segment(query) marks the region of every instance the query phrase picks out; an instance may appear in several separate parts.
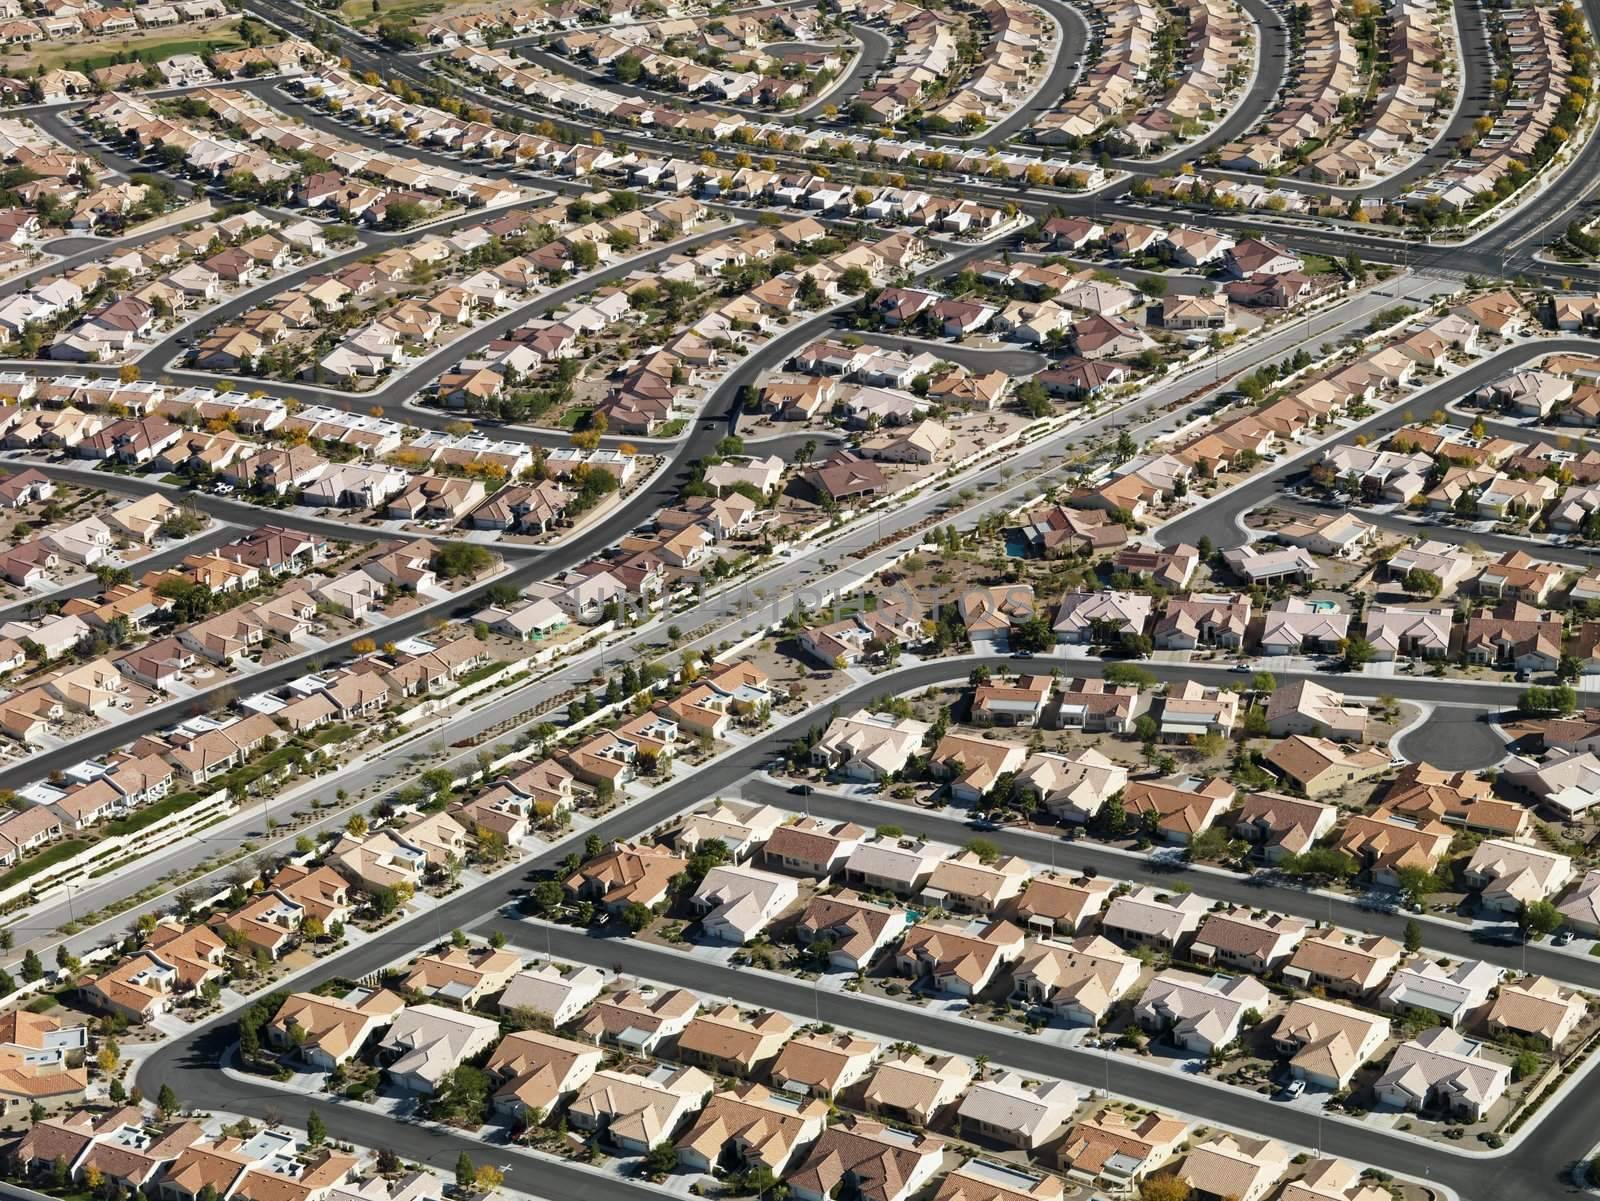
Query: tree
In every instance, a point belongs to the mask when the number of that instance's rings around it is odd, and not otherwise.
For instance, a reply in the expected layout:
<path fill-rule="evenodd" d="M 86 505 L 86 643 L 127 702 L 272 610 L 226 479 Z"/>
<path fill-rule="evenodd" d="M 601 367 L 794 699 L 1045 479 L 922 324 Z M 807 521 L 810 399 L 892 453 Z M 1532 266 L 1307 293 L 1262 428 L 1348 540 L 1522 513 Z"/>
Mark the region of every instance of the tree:
<path fill-rule="evenodd" d="M 1519 1052 L 1513 1061 L 1512 1068 L 1512 1076 L 1514 1080 L 1521 1080 L 1537 1074 L 1543 1065 L 1543 1061 L 1538 1054 L 1530 1049 L 1526 1049 Z"/>
<path fill-rule="evenodd" d="M 44 968 L 34 948 L 29 948 L 25 953 L 22 963 L 22 974 L 25 981 L 31 983 L 40 980 L 44 975 Z"/>
<path fill-rule="evenodd" d="M 315 1149 L 321 1146 L 326 1140 L 328 1132 L 324 1121 L 317 1110 L 311 1109 L 308 1113 L 306 1124 L 307 1141 L 310 1148 Z"/>
<path fill-rule="evenodd" d="M 621 913 L 621 920 L 631 933 L 637 934 L 650 925 L 654 916 L 649 908 L 638 902 L 633 902 L 626 906 Z"/>
<path fill-rule="evenodd" d="M 1140 1194 L 1142 1201 L 1188 1201 L 1192 1194 L 1190 1185 L 1177 1175 L 1148 1176 L 1140 1183 Z"/>
<path fill-rule="evenodd" d="M 988 864 L 995 862 L 1000 856 L 1000 849 L 992 840 L 981 838 L 974 838 L 965 844 L 964 850 L 976 855 L 981 863 Z"/>
<path fill-rule="evenodd" d="M 1422 930 L 1420 924 L 1415 918 L 1407 919 L 1404 935 L 1404 945 L 1407 953 L 1416 953 L 1422 948 L 1423 942 Z"/>
<path fill-rule="evenodd" d="M 175 1093 L 169 1084 L 163 1083 L 158 1091 L 157 1106 L 163 1118 L 169 1118 L 179 1110 L 179 1103 Z"/>
<path fill-rule="evenodd" d="M 1407 571 L 1403 581 L 1405 589 L 1409 592 L 1422 594 L 1431 597 L 1436 597 L 1442 589 L 1442 583 L 1437 574 L 1418 568 L 1413 568 Z"/>
<path fill-rule="evenodd" d="M 1421 903 L 1439 888 L 1440 882 L 1432 870 L 1420 866 L 1406 865 L 1395 869 L 1395 876 L 1401 888 L 1410 895 L 1414 901 Z"/>
<path fill-rule="evenodd" d="M 458 1188 L 465 1190 L 473 1187 L 476 1180 L 476 1168 L 469 1155 L 464 1151 L 459 1154 L 455 1170 L 455 1179 Z"/>
<path fill-rule="evenodd" d="M 1276 690 L 1276 681 L 1272 673 L 1265 671 L 1259 671 L 1254 674 L 1252 681 L 1253 690 L 1260 693 L 1272 694 Z"/>
<path fill-rule="evenodd" d="M 1344 640 L 1342 650 L 1344 666 L 1348 670 L 1357 670 L 1373 660 L 1375 653 L 1374 646 L 1363 637 L 1352 635 Z"/>
<path fill-rule="evenodd" d="M 478 1168 L 474 1180 L 474 1184 L 479 1191 L 485 1193 L 492 1193 L 500 1187 L 504 1179 L 504 1175 L 500 1168 L 491 1164 L 486 1164 Z"/>
<path fill-rule="evenodd" d="M 1563 919 L 1561 913 L 1551 901 L 1542 899 L 1521 904 L 1517 918 L 1518 927 L 1524 936 L 1543 937 L 1553 933 L 1560 928 Z"/>
<path fill-rule="evenodd" d="M 476 576 L 490 569 L 494 562 L 494 555 L 482 545 L 464 542 L 448 542 L 441 545 L 434 555 L 431 566 L 438 575 L 447 579 Z"/>
<path fill-rule="evenodd" d="M 677 1164 L 676 1148 L 672 1142 L 664 1141 L 653 1146 L 646 1158 L 645 1165 L 647 1173 L 654 1178 L 664 1177 L 672 1173 Z"/>

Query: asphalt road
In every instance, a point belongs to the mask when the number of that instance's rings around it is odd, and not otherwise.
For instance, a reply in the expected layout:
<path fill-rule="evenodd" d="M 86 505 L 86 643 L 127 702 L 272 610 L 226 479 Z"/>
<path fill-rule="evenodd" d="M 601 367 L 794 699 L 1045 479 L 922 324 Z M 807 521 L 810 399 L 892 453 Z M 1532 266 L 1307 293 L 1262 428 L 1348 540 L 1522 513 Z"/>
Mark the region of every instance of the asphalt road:
<path fill-rule="evenodd" d="M 1447 707 L 1435 708 L 1421 725 L 1405 732 L 1396 745 L 1401 754 L 1413 761 L 1423 761 L 1445 770 L 1481 770 L 1497 764 L 1507 755 L 1508 749 L 1492 723 L 1492 719 L 1503 709 L 1515 708 L 1514 698 L 1508 697 L 1502 709 L 1487 710 Z"/>

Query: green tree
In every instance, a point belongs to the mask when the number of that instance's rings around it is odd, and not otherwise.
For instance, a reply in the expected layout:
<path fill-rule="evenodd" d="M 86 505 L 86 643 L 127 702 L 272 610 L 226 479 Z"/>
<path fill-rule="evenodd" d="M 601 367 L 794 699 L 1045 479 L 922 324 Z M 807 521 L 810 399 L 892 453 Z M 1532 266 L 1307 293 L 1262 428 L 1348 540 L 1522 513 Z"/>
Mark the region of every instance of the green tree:
<path fill-rule="evenodd" d="M 1421 950 L 1423 943 L 1423 937 L 1421 925 L 1415 918 L 1407 919 L 1404 935 L 1404 945 L 1407 952 L 1414 953 Z"/>
<path fill-rule="evenodd" d="M 177 1096 L 169 1084 L 163 1083 L 158 1092 L 157 1107 L 163 1118 L 169 1118 L 179 1110 L 179 1102 Z"/>
<path fill-rule="evenodd" d="M 1524 936 L 1543 937 L 1553 933 L 1560 928 L 1563 919 L 1560 912 L 1553 903 L 1548 900 L 1541 899 L 1521 904 L 1517 919 L 1518 926 Z"/>
<path fill-rule="evenodd" d="M 470 1156 L 463 1150 L 458 1157 L 455 1169 L 455 1176 L 457 1187 L 463 1190 L 472 1188 L 476 1179 L 476 1168 Z"/>
<path fill-rule="evenodd" d="M 30 947 L 25 953 L 22 963 L 21 969 L 24 981 L 31 983 L 40 980 L 44 975 L 44 968 L 35 950 Z"/>
<path fill-rule="evenodd" d="M 621 913 L 621 920 L 631 933 L 637 934 L 650 925 L 654 916 L 650 909 L 639 902 L 633 902 L 626 906 Z"/>
<path fill-rule="evenodd" d="M 315 1149 L 321 1146 L 326 1140 L 328 1132 L 324 1121 L 317 1109 L 311 1109 L 308 1113 L 306 1124 L 307 1142 L 310 1148 Z"/>

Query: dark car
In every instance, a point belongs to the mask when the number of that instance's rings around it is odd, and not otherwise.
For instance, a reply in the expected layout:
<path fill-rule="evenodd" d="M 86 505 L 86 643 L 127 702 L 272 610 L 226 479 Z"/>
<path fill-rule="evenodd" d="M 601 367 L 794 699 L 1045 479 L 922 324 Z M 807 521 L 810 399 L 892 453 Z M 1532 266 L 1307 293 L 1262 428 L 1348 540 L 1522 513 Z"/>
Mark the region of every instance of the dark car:
<path fill-rule="evenodd" d="M 789 794 L 804 796 L 808 796 L 814 794 L 814 789 L 812 785 L 804 783 L 792 785 L 788 790 Z"/>

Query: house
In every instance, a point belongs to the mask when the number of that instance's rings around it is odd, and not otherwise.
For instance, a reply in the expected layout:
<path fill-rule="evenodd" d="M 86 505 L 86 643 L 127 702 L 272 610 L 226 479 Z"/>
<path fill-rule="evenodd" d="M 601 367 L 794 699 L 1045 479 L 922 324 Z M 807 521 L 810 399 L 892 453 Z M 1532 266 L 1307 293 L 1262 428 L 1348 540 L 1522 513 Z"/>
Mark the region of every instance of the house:
<path fill-rule="evenodd" d="M 785 819 L 784 812 L 768 805 L 737 805 L 718 801 L 711 809 L 692 814 L 687 817 L 674 835 L 674 841 L 681 850 L 693 852 L 713 841 L 721 843 L 734 863 L 743 863 L 766 843 Z"/>
<path fill-rule="evenodd" d="M 794 1024 L 781 1015 L 771 1011 L 756 1012 L 747 1017 L 737 1006 L 729 1004 L 715 1010 L 700 1012 L 677 1038 L 676 1056 L 719 1075 L 749 1076 L 768 1065 L 794 1032 Z"/>
<path fill-rule="evenodd" d="M 433 1093 L 454 1068 L 493 1045 L 500 1036 L 500 1027 L 496 1021 L 429 1003 L 408 1007 L 399 1012 L 378 1045 L 380 1061 L 386 1069 L 390 1080 L 406 1092 Z"/>
<path fill-rule="evenodd" d="M 792 934 L 800 944 L 808 947 L 820 942 L 826 943 L 829 966 L 852 973 L 866 970 L 883 950 L 898 939 L 907 926 L 908 916 L 905 910 L 877 904 L 847 890 L 833 894 L 813 896 L 795 923 Z"/>
<path fill-rule="evenodd" d="M 972 1079 L 974 1068 L 969 1061 L 953 1055 L 925 1055 L 908 1051 L 895 1058 L 881 1061 L 868 1079 L 862 1094 L 862 1105 L 868 1113 L 885 1116 L 920 1127 L 925 1127 L 960 1097 Z"/>
<path fill-rule="evenodd" d="M 1014 906 L 1016 915 L 1023 920 L 1029 931 L 1047 936 L 1076 934 L 1089 920 L 1099 915 L 1111 898 L 1112 887 L 1110 881 L 1046 873 L 1033 878 Z"/>
<path fill-rule="evenodd" d="M 489 947 L 476 948 L 453 946 L 444 952 L 419 956 L 405 976 L 401 986 L 407 993 L 414 992 L 431 999 L 457 1005 L 464 1008 L 477 1008 L 488 998 L 502 991 L 522 966 L 521 958 L 514 953 Z"/>
<path fill-rule="evenodd" d="M 1333 1158 L 1315 1158 L 1299 1178 L 1286 1184 L 1279 1194 L 1278 1201 L 1384 1201 L 1380 1194 L 1387 1191 L 1372 1181 L 1360 1165 L 1348 1160 Z"/>
<path fill-rule="evenodd" d="M 1164 741 L 1189 741 L 1212 734 L 1230 737 L 1238 717 L 1239 695 L 1232 690 L 1207 687 L 1194 679 L 1187 679 L 1178 684 L 1169 686 L 1161 705 L 1159 732 Z"/>
<path fill-rule="evenodd" d="M 548 1020 L 553 1029 L 565 1026 L 598 998 L 606 982 L 606 975 L 597 968 L 585 965 L 563 967 L 552 961 L 531 969 L 521 970 L 511 977 L 497 1000 L 497 1006 L 501 1012 L 531 1014 Z"/>
<path fill-rule="evenodd" d="M 1554 980 L 1540 976 L 1528 976 L 1501 986 L 1485 1019 L 1486 1027 L 1491 1034 L 1499 1037 L 1532 1038 L 1555 1050 L 1559 1049 L 1588 1013 L 1588 1002 L 1580 992 L 1564 988 Z"/>
<path fill-rule="evenodd" d="M 1348 700 L 1342 694 L 1306 678 L 1297 678 L 1275 689 L 1267 702 L 1266 713 L 1269 734 L 1277 738 L 1300 736 L 1333 741 L 1361 741 L 1365 736 L 1369 715 L 1366 706 Z"/>
<path fill-rule="evenodd" d="M 1309 849 L 1333 829 L 1339 812 L 1332 806 L 1273 792 L 1247 794 L 1233 818 L 1235 835 L 1253 844 L 1266 862 L 1276 863 L 1291 855 L 1298 855 Z"/>
<path fill-rule="evenodd" d="M 1261 653 L 1265 656 L 1290 656 L 1294 654 L 1337 654 L 1350 631 L 1350 615 L 1325 601 L 1309 601 L 1296 597 L 1288 597 L 1267 609 L 1261 629 Z"/>
<path fill-rule="evenodd" d="M 1040 724 L 1047 704 L 1054 690 L 1054 679 L 1049 676 L 1021 676 L 1012 684 L 981 683 L 975 688 L 970 709 L 972 722 L 976 725 L 1034 727 Z"/>
<path fill-rule="evenodd" d="M 1283 970 L 1284 979 L 1295 986 L 1348 997 L 1364 997 L 1376 991 L 1399 965 L 1403 948 L 1382 936 L 1363 936 L 1332 930 L 1326 934 L 1304 940 Z"/>
<path fill-rule="evenodd" d="M 1031 873 L 1030 865 L 1018 857 L 1006 857 L 987 864 L 975 851 L 965 851 L 936 865 L 922 893 L 925 902 L 947 910 L 983 914 L 993 913 L 1019 894 Z"/>
<path fill-rule="evenodd" d="M 566 1111 L 569 1124 L 578 1130 L 598 1133 L 613 1147 L 626 1154 L 643 1155 L 663 1141 L 669 1141 L 714 1090 L 715 1082 L 702 1071 L 691 1066 L 660 1065 L 643 1074 L 616 1070 L 600 1070 L 582 1085 Z"/>
<path fill-rule="evenodd" d="M 281 1050 L 294 1050 L 302 1060 L 318 1070 L 329 1071 L 358 1054 L 378 1031 L 389 1025 L 404 1007 L 404 999 L 390 991 L 359 988 L 340 996 L 324 996 L 313 993 L 295 993 L 286 998 L 265 1028 L 268 1044 Z"/>
<path fill-rule="evenodd" d="M 1549 756 L 1541 763 L 1521 757 L 1511 757 L 1502 774 L 1503 786 L 1527 796 L 1540 806 L 1570 821 L 1600 802 L 1600 757 L 1592 750 L 1575 750 Z"/>
<path fill-rule="evenodd" d="M 699 999 L 685 990 L 658 991 L 647 987 L 627 990 L 603 997 L 592 1005 L 573 1028 L 574 1033 L 596 1042 L 610 1042 L 629 1050 L 647 1054 L 652 1053 L 664 1039 L 670 1039 L 682 1033 L 699 1009 Z"/>
<path fill-rule="evenodd" d="M 1097 815 L 1111 797 L 1125 790 L 1128 782 L 1128 771 L 1092 746 L 1071 754 L 1038 752 L 1028 757 L 1014 777 L 1016 788 L 1026 795 L 1032 796 L 1052 815 L 1064 821 L 1087 823 Z"/>
<path fill-rule="evenodd" d="M 1020 1000 L 1049 1011 L 1064 1020 L 1085 1025 L 1098 1025 L 1113 1004 L 1138 982 L 1141 970 L 1139 961 L 1102 936 L 1086 936 L 1065 944 L 1045 939 L 1030 943 L 1012 973 L 1015 993 Z"/>
<path fill-rule="evenodd" d="M 564 882 L 565 889 L 574 899 L 592 901 L 615 914 L 634 902 L 651 908 L 665 900 L 674 880 L 688 865 L 687 859 L 675 854 L 668 848 L 653 844 L 632 844 L 618 841 L 600 855 L 584 864 Z"/>
<path fill-rule="evenodd" d="M 1510 1067 L 1490 1059 L 1483 1045 L 1443 1026 L 1430 1030 L 1396 1048 L 1387 1068 L 1374 1084 L 1374 1092 L 1381 1103 L 1410 1111 L 1441 1111 L 1475 1121 L 1481 1119 L 1503 1095 L 1510 1078 Z"/>
<path fill-rule="evenodd" d="M 717 1166 L 760 1167 L 780 1177 L 823 1132 L 828 1111 L 827 1101 L 776 1093 L 758 1084 L 749 1084 L 740 1089 L 714 1094 L 686 1133 L 676 1143 L 679 1164 L 693 1171 L 710 1172 Z"/>
<path fill-rule="evenodd" d="M 932 992 L 971 997 L 983 992 L 998 970 L 1020 958 L 1025 943 L 1022 931 L 1007 921 L 997 920 L 972 933 L 962 926 L 946 922 L 928 922 L 916 926 L 907 933 L 895 953 L 896 968 L 902 974 L 924 982 Z"/>
<path fill-rule="evenodd" d="M 1433 871 L 1448 848 L 1453 834 L 1445 826 L 1433 821 L 1418 822 L 1389 815 L 1377 814 L 1372 816 L 1360 815 L 1350 818 L 1336 843 L 1339 849 L 1350 855 L 1370 873 L 1374 882 L 1393 888 L 1400 887 L 1399 869 L 1410 867 Z"/>
<path fill-rule="evenodd" d="M 1173 950 L 1198 928 L 1200 922 L 1210 908 L 1210 902 L 1193 894 L 1168 895 L 1153 887 L 1145 886 L 1132 892 L 1114 897 L 1101 917 L 1101 929 L 1109 937 L 1125 944 Z"/>
<path fill-rule="evenodd" d="M 865 1077 L 882 1048 L 875 1042 L 846 1033 L 810 1032 L 793 1039 L 784 1045 L 771 1069 L 770 1076 L 773 1085 L 787 1092 L 816 1097 L 832 1097 Z"/>
<path fill-rule="evenodd" d="M 1463 872 L 1462 881 L 1470 888 L 1481 890 L 1477 903 L 1482 911 L 1516 916 L 1525 905 L 1552 897 L 1561 891 L 1574 874 L 1570 857 L 1536 845 L 1492 838 L 1479 844 Z"/>
<path fill-rule="evenodd" d="M 1215 777 L 1200 784 L 1198 789 L 1186 788 L 1177 783 L 1143 780 L 1132 781 L 1124 789 L 1123 804 L 1130 817 L 1153 824 L 1155 833 L 1165 841 L 1185 846 L 1196 836 L 1208 828 L 1232 805 L 1236 792 L 1231 783 L 1221 777 Z"/>
<path fill-rule="evenodd" d="M 1240 647 L 1250 623 L 1252 609 L 1250 598 L 1241 594 L 1203 594 L 1195 593 L 1171 598 L 1153 633 L 1153 644 L 1159 650 L 1194 650 L 1203 646 Z"/>
<path fill-rule="evenodd" d="M 1198 928 L 1190 945 L 1189 956 L 1196 962 L 1262 975 L 1276 970 L 1288 959 L 1308 930 L 1307 923 L 1295 917 L 1233 909 L 1209 914 Z"/>
<path fill-rule="evenodd" d="M 1390 755 L 1376 748 L 1352 747 L 1324 738 L 1293 734 L 1272 745 L 1265 758 L 1265 763 L 1285 783 L 1312 799 L 1337 792 L 1355 783 L 1373 778 L 1390 768 Z"/>
<path fill-rule="evenodd" d="M 484 1071 L 499 1082 L 491 1103 L 495 1112 L 515 1120 L 538 1114 L 549 1114 L 571 1098 L 601 1068 L 603 1053 L 600 1049 L 538 1030 L 526 1030 L 507 1034 L 497 1045 L 484 1065 Z"/>
<path fill-rule="evenodd" d="M 162 922 L 145 947 L 122 960 L 104 974 L 79 984 L 85 1000 L 97 1009 L 138 1022 L 147 1022 L 168 1011 L 174 999 L 180 994 L 193 993 L 208 982 L 222 977 L 226 944 L 214 931 L 202 925 L 188 928 Z"/>
<path fill-rule="evenodd" d="M 689 901 L 692 909 L 699 914 L 702 933 L 715 941 L 740 945 L 747 943 L 798 899 L 798 885 L 794 879 L 739 865 L 719 865 L 710 869 Z"/>
<path fill-rule="evenodd" d="M 989 1079 L 975 1083 L 962 1100 L 956 1112 L 957 1123 L 963 1134 L 1023 1150 L 1035 1150 L 1051 1138 L 1071 1116 L 1081 1099 L 1078 1089 L 1067 1081 L 1055 1080 L 1033 1084 L 1016 1072 L 1002 1072 Z"/>
<path fill-rule="evenodd" d="M 1190 1150 L 1176 1174 L 1189 1186 L 1196 1201 L 1260 1201 L 1289 1168 L 1291 1156 L 1281 1143 L 1268 1139 L 1255 1139 L 1223 1133 L 1214 1135 Z"/>
<path fill-rule="evenodd" d="M 1154 977 L 1135 1006 L 1133 1015 L 1140 1026 L 1153 1034 L 1165 1034 L 1175 1045 L 1197 1054 L 1208 1055 L 1232 1042 L 1238 1035 L 1247 1011 L 1263 1012 L 1271 995 L 1261 983 L 1250 976 L 1201 976 L 1181 971 L 1164 971 Z"/>
<path fill-rule="evenodd" d="M 1355 1072 L 1373 1057 L 1390 1035 L 1390 1021 L 1341 1004 L 1316 997 L 1302 997 L 1291 1002 L 1271 1034 L 1277 1053 L 1290 1059 L 1290 1070 L 1294 1077 L 1329 1092 L 1347 1089 Z"/>
<path fill-rule="evenodd" d="M 1308 583 L 1316 577 L 1318 569 L 1316 561 L 1307 551 L 1299 547 L 1258 550 L 1252 545 L 1247 545 L 1224 551 L 1223 558 L 1229 569 L 1249 584 L 1265 586 L 1280 583 Z"/>
<path fill-rule="evenodd" d="M 1053 627 L 1057 642 L 1068 644 L 1091 644 L 1120 638 L 1125 635 L 1142 635 L 1150 619 L 1153 610 L 1152 599 L 1146 594 L 1103 590 L 1099 592 L 1070 592 L 1065 595 L 1057 612 Z"/>
<path fill-rule="evenodd" d="M 852 780 L 879 781 L 888 779 L 903 769 L 912 755 L 916 753 L 930 728 L 926 723 L 860 709 L 851 714 L 833 720 L 820 741 L 810 751 L 811 762 Z"/>
<path fill-rule="evenodd" d="M 1022 767 L 1027 755 L 1027 749 L 1019 744 L 984 739 L 951 732 L 940 739 L 929 760 L 931 770 L 940 778 L 949 780 L 949 793 L 958 802 L 975 803 L 993 788 L 1003 775 L 1014 774 Z"/>
<path fill-rule="evenodd" d="M 1417 609 L 1397 606 L 1373 605 L 1366 610 L 1365 639 L 1372 645 L 1375 660 L 1386 661 L 1401 657 L 1441 658 L 1449 653 L 1453 610 L 1446 608 Z"/>
<path fill-rule="evenodd" d="M 818 879 L 824 879 L 843 869 L 849 857 L 868 835 L 866 828 L 847 822 L 831 823 L 820 818 L 802 817 L 773 830 L 761 849 L 762 860 L 768 867 Z"/>
<path fill-rule="evenodd" d="M 1109 1105 L 1071 1126 L 1057 1150 L 1057 1161 L 1069 1180 L 1090 1188 L 1100 1188 L 1116 1196 L 1135 1192 L 1140 1180 L 1167 1162 L 1178 1150 L 1189 1129 L 1188 1122 L 1154 1111 L 1131 1115 Z"/>
<path fill-rule="evenodd" d="M 1446 967 L 1425 958 L 1407 964 L 1396 971 L 1380 997 L 1380 1007 L 1392 1012 L 1404 1012 L 1412 1009 L 1425 1010 L 1438 1015 L 1445 1025 L 1455 1027 L 1469 1020 L 1487 1001 L 1503 975 L 1502 969 L 1483 961 L 1469 960 Z"/>
<path fill-rule="evenodd" d="M 848 1126 L 834 1126 L 823 1131 L 800 1166 L 785 1179 L 797 1201 L 823 1201 L 846 1194 L 864 1201 L 909 1201 L 931 1178 L 941 1165 L 946 1144 L 926 1133 L 896 1129 L 858 1117 Z"/>

